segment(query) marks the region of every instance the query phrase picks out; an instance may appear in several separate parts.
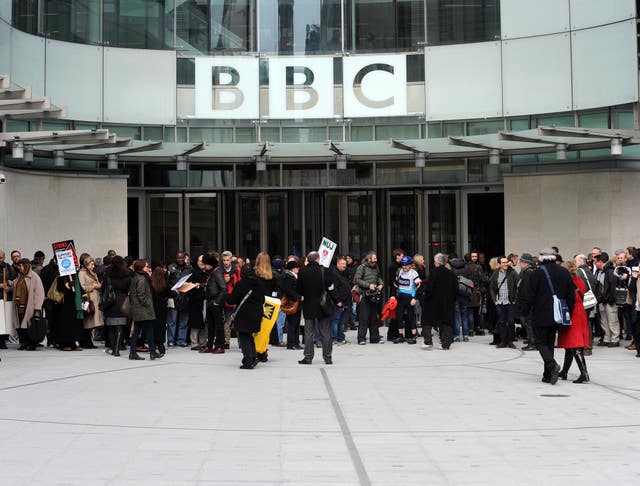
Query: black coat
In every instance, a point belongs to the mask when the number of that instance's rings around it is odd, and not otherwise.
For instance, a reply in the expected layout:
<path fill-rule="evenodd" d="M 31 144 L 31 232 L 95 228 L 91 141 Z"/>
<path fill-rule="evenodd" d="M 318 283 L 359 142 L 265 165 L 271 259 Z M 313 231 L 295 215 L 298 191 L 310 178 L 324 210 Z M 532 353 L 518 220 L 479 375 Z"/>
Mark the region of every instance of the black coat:
<path fill-rule="evenodd" d="M 227 285 L 224 280 L 223 273 L 220 266 L 210 272 L 209 278 L 206 285 L 206 297 L 207 307 L 220 306 L 226 302 L 228 296 L 227 291 Z"/>
<path fill-rule="evenodd" d="M 251 294 L 238 310 L 233 323 L 234 328 L 238 332 L 251 333 L 259 331 L 262 319 L 265 296 L 262 284 L 256 275 L 253 273 L 244 277 L 235 284 L 233 291 L 229 297 L 228 303 L 232 305 L 239 305 L 247 293 L 251 290 Z"/>
<path fill-rule="evenodd" d="M 163 290 L 159 292 L 155 291 L 154 287 L 151 287 L 153 302 L 154 311 L 156 318 L 157 323 L 161 326 L 166 325 L 167 317 L 167 306 L 168 300 L 170 293 L 170 289 L 167 287 Z"/>
<path fill-rule="evenodd" d="M 602 303 L 611 305 L 615 304 L 615 289 L 618 282 L 618 278 L 615 273 L 613 263 L 608 261 L 602 269 L 596 272 L 596 277 L 599 281 L 599 276 L 601 272 L 604 272 L 604 285 L 598 285 L 600 296 L 599 302 Z"/>
<path fill-rule="evenodd" d="M 349 283 L 346 269 L 344 272 L 340 272 L 334 265 L 331 270 L 334 285 L 334 289 L 330 293 L 331 296 L 336 303 L 347 304 L 351 299 L 351 286 Z"/>
<path fill-rule="evenodd" d="M 539 327 L 553 327 L 557 326 L 554 317 L 553 303 L 552 294 L 545 274 L 540 267 L 530 274 L 526 287 L 523 290 L 520 310 L 526 315 L 531 314 L 533 325 Z M 575 299 L 575 286 L 569 272 L 555 263 L 555 261 L 541 263 L 549 273 L 553 287 L 558 298 L 565 299 L 571 313 L 573 310 Z"/>
<path fill-rule="evenodd" d="M 322 267 L 316 262 L 312 262 L 300 271 L 297 283 L 298 292 L 303 296 L 302 306 L 305 319 L 316 319 L 321 318 L 320 305 L 320 298 L 323 290 L 322 281 L 322 273 L 324 273 L 324 290 L 329 290 L 333 284 L 333 277 L 329 269 Z"/>
<path fill-rule="evenodd" d="M 301 297 L 297 290 L 297 278 L 294 274 L 289 271 L 285 271 L 279 281 L 281 295 L 285 296 L 290 299 L 296 301 L 300 301 Z"/>
<path fill-rule="evenodd" d="M 116 303 L 104 311 L 104 317 L 128 317 L 123 313 L 122 308 L 123 303 L 129 292 L 131 281 L 131 275 L 127 273 L 127 275 L 120 277 L 107 276 L 101 290 L 102 292 L 106 292 L 108 285 L 112 286 L 115 292 L 116 298 Z"/>
<path fill-rule="evenodd" d="M 457 278 L 452 271 L 443 266 L 439 266 L 432 270 L 427 281 L 424 285 L 424 292 L 425 298 L 423 311 L 425 315 L 426 322 L 432 325 L 437 325 L 444 324 L 453 325 L 455 318 L 455 303 L 458 291 L 458 283 Z"/>
<path fill-rule="evenodd" d="M 78 318 L 75 303 L 75 291 L 72 289 L 80 285 L 76 276 L 73 276 L 73 286 L 70 290 L 70 277 L 66 276 L 57 278 L 57 290 L 64 293 L 63 301 L 54 307 L 53 320 L 53 330 L 56 342 L 64 345 L 83 340 L 83 331 L 84 327 L 82 318 Z"/>
<path fill-rule="evenodd" d="M 200 287 L 190 290 L 187 294 L 188 324 L 191 329 L 204 329 L 205 325 L 203 314 L 203 311 L 205 299 L 205 283 L 207 279 L 207 274 L 199 268 L 195 268 L 188 282 L 200 284 Z"/>

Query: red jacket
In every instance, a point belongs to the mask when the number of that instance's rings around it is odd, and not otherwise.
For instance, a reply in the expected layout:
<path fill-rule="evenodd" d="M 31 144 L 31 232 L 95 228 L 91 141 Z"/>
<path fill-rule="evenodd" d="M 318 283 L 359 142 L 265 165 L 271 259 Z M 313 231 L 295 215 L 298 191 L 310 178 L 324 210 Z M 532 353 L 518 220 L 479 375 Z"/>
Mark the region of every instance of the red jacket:
<path fill-rule="evenodd" d="M 558 332 L 558 348 L 578 348 L 587 347 L 590 345 L 588 325 L 588 317 L 583 305 L 583 296 L 586 291 L 586 286 L 583 280 L 575 275 L 572 275 L 573 284 L 578 288 L 575 291 L 575 302 L 571 317 L 571 326 L 561 326 Z"/>

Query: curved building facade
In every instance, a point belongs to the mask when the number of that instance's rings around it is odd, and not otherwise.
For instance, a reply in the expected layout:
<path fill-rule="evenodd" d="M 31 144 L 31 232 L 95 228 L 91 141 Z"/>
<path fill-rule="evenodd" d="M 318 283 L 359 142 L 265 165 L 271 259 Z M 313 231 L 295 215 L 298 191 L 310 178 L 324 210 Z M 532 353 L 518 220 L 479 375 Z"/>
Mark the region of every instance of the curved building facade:
<path fill-rule="evenodd" d="M 584 251 L 581 245 L 617 243 L 614 229 L 599 237 L 563 232 L 563 222 L 541 206 L 536 210 L 547 217 L 547 236 L 519 222 L 535 202 L 555 204 L 553 197 L 517 199 L 537 183 L 536 173 L 570 181 L 575 173 L 637 171 L 637 150 L 630 146 L 614 157 L 606 148 L 546 152 L 491 149 L 481 138 L 501 132 L 530 131 L 541 126 L 583 127 L 590 129 L 638 129 L 638 42 L 636 1 L 624 0 L 259 0 L 27 0 L 1 3 L 0 7 L 0 74 L 10 75 L 13 84 L 31 87 L 32 97 L 47 96 L 66 110 L 66 117 L 53 120 L 26 116 L 2 118 L 3 132 L 103 128 L 135 141 L 115 151 L 76 147 L 38 147 L 31 169 L 111 174 L 114 168 L 128 175 L 128 253 L 163 260 L 182 247 L 192 252 L 228 248 L 252 257 L 263 247 L 273 254 L 305 253 L 326 236 L 337 242 L 341 253 L 379 249 L 384 259 L 398 246 L 412 253 L 467 252 L 473 246 L 490 253 L 531 250 L 554 243 L 572 252 Z M 416 148 L 421 142 L 449 138 L 480 150 L 438 153 Z M 328 158 L 317 151 L 323 143 L 340 157 Z M 4 164 L 24 169 L 24 162 L 5 156 Z M 608 185 L 606 193 L 613 199 L 615 190 Z M 55 153 L 65 161 L 55 164 Z"/>

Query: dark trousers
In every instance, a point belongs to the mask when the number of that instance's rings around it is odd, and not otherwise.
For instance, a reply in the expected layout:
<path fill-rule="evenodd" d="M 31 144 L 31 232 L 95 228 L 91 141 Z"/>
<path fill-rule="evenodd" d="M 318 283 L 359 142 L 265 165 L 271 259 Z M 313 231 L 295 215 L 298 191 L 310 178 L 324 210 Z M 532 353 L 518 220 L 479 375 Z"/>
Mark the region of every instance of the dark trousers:
<path fill-rule="evenodd" d="M 25 328 L 18 328 L 17 331 L 19 342 L 21 346 L 34 348 L 38 343 L 33 342 L 29 337 L 28 334 L 28 330 Z"/>
<path fill-rule="evenodd" d="M 369 332 L 370 343 L 376 343 L 380 341 L 380 336 L 378 326 L 377 309 L 377 305 L 366 301 L 364 298 L 360 303 L 359 308 L 360 313 L 359 315 L 358 342 L 366 341 L 367 329 Z M 306 338 L 306 331 L 305 333 L 305 340 Z"/>
<path fill-rule="evenodd" d="M 238 343 L 243 355 L 242 364 L 250 366 L 253 365 L 257 358 L 256 355 L 255 343 L 252 334 L 248 332 L 244 332 L 238 331 L 237 335 L 238 337 Z"/>
<path fill-rule="evenodd" d="M 137 321 L 135 322 L 130 344 L 130 352 L 135 353 L 139 338 L 142 330 L 144 329 L 145 336 L 150 352 L 155 352 L 154 325 L 155 320 L 147 320 L 143 321 Z"/>
<path fill-rule="evenodd" d="M 415 307 L 411 305 L 411 300 L 414 298 L 409 295 L 401 294 L 397 298 L 398 305 L 397 306 L 397 317 L 396 324 L 398 327 L 398 331 L 403 328 L 404 336 L 411 336 L 414 332 L 416 328 Z"/>
<path fill-rule="evenodd" d="M 637 354 L 640 354 L 640 313 L 634 310 L 632 314 L 632 329 L 633 341 L 636 346 Z"/>
<path fill-rule="evenodd" d="M 287 336 L 287 347 L 294 347 L 300 345 L 300 328 L 301 312 L 299 309 L 295 314 L 291 314 L 286 316 Z"/>
<path fill-rule="evenodd" d="M 535 337 L 531 320 L 531 317 L 522 317 L 520 318 L 522 326 L 525 328 L 527 336 L 528 344 L 530 346 L 535 346 Z"/>
<path fill-rule="evenodd" d="M 154 334 L 153 334 L 155 342 L 156 348 L 159 346 L 164 346 L 165 342 L 166 334 L 166 322 L 157 319 L 154 320 L 153 329 Z"/>
<path fill-rule="evenodd" d="M 402 318 L 391 319 L 388 321 L 387 340 L 391 341 L 399 337 L 399 331 L 402 324 Z M 398 313 L 399 317 L 401 315 Z"/>
<path fill-rule="evenodd" d="M 447 323 L 441 322 L 439 325 L 439 333 L 441 344 L 443 349 L 449 349 L 450 346 L 453 340 L 453 323 Z"/>
<path fill-rule="evenodd" d="M 317 318 L 315 319 L 305 319 L 305 338 L 304 355 L 305 359 L 309 361 L 313 360 L 315 348 L 314 337 L 315 330 L 317 327 L 319 333 L 322 346 L 323 358 L 325 361 L 332 358 L 332 346 L 333 344 L 331 336 L 330 322 L 329 318 Z"/>
<path fill-rule="evenodd" d="M 554 358 L 554 349 L 556 334 L 556 326 L 544 326 L 546 327 L 535 326 L 534 330 L 536 346 L 544 362 L 544 372 L 543 377 L 548 377 L 549 373 L 556 368 L 557 364 Z"/>
<path fill-rule="evenodd" d="M 421 314 L 421 319 L 422 335 L 424 342 L 424 344 L 431 345 L 433 344 L 432 335 L 432 331 L 433 327 L 431 322 L 428 321 L 428 317 L 426 311 L 425 313 L 424 308 Z"/>
<path fill-rule="evenodd" d="M 224 327 L 223 310 L 222 306 L 213 306 L 207 308 L 206 324 L 207 328 L 207 344 L 208 348 L 217 347 L 223 348 L 225 343 Z"/>
<path fill-rule="evenodd" d="M 504 305 L 499 304 L 495 305 L 497 317 L 497 329 L 500 340 L 500 344 L 506 345 L 511 343 L 515 337 L 514 318 L 514 305 L 510 304 Z"/>

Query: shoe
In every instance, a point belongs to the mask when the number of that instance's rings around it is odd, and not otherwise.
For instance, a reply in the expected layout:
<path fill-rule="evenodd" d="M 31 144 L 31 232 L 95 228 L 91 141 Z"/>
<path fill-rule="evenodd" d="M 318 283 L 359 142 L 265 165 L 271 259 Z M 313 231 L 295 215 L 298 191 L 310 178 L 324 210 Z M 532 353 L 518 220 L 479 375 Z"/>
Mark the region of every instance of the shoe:
<path fill-rule="evenodd" d="M 238 368 L 243 369 L 245 369 L 250 370 L 255 368 L 256 364 L 254 363 L 252 364 L 243 364 Z"/>
<path fill-rule="evenodd" d="M 358 341 L 358 345 L 366 345 L 366 341 Z"/>
<path fill-rule="evenodd" d="M 286 347 L 286 343 L 284 342 L 279 342 L 279 343 L 272 345 L 275 347 Z"/>
<path fill-rule="evenodd" d="M 17 348 L 18 351 L 22 351 L 26 349 L 26 345 L 22 344 Z"/>
<path fill-rule="evenodd" d="M 460 338 L 459 337 L 455 337 L 453 340 L 453 342 L 460 342 Z"/>
<path fill-rule="evenodd" d="M 439 349 L 445 351 L 451 350 L 450 349 L 450 347 L 449 346 L 445 347 L 443 346 Z"/>
<path fill-rule="evenodd" d="M 207 346 L 203 347 L 202 346 L 199 350 L 199 353 L 212 353 L 213 351 L 213 349 L 211 347 Z"/>
<path fill-rule="evenodd" d="M 426 344 L 426 343 L 421 346 L 422 349 L 433 349 L 433 344 Z"/>
<path fill-rule="evenodd" d="M 171 348 L 175 346 L 175 344 L 171 342 L 170 341 L 167 345 L 167 347 Z"/>
<path fill-rule="evenodd" d="M 343 345 L 348 344 L 348 341 L 346 340 L 340 340 L 342 341 L 338 341 L 334 344 L 339 345 Z"/>
<path fill-rule="evenodd" d="M 463 338 L 463 342 L 469 342 L 469 338 L 468 336 L 464 336 Z"/>
<path fill-rule="evenodd" d="M 153 360 L 162 358 L 163 355 L 158 354 L 156 351 L 150 351 L 150 360 Z"/>
<path fill-rule="evenodd" d="M 491 342 L 490 341 L 489 345 L 498 345 L 499 343 L 498 344 L 495 340 Z"/>
<path fill-rule="evenodd" d="M 541 380 L 541 382 L 546 383 L 550 383 L 550 378 L 548 376 L 544 376 L 544 374 Z"/>
<path fill-rule="evenodd" d="M 635 343 L 631 342 L 633 343 L 628 344 L 630 345 L 625 346 L 625 349 L 630 350 L 636 350 L 636 346 Z"/>
<path fill-rule="evenodd" d="M 132 350 L 129 355 L 129 360 L 145 360 L 145 358 L 139 356 L 136 352 Z"/>
<path fill-rule="evenodd" d="M 507 348 L 512 349 L 517 349 L 515 345 L 514 346 L 513 342 L 511 342 L 507 344 Z"/>
<path fill-rule="evenodd" d="M 257 361 L 262 362 L 268 362 L 268 355 L 266 351 L 263 353 L 256 353 Z"/>
<path fill-rule="evenodd" d="M 331 358 L 329 358 L 324 360 L 326 365 L 332 365 L 333 363 Z"/>
<path fill-rule="evenodd" d="M 528 345 L 521 348 L 519 348 L 523 351 L 536 351 L 537 349 L 536 347 L 531 345 Z"/>
<path fill-rule="evenodd" d="M 620 343 L 618 342 L 612 342 L 608 344 L 608 347 L 615 348 L 615 347 L 619 347 L 620 345 Z"/>
<path fill-rule="evenodd" d="M 187 344 L 185 343 L 178 343 L 178 346 L 183 348 L 187 347 Z"/>
<path fill-rule="evenodd" d="M 560 366 L 556 364 L 554 368 L 550 373 L 549 378 L 549 383 L 553 385 L 557 383 L 559 377 L 560 367 Z"/>
<path fill-rule="evenodd" d="M 584 352 L 583 350 L 585 356 L 592 356 L 592 349 L 590 348 L 584 348 Z"/>
<path fill-rule="evenodd" d="M 203 348 L 201 347 L 203 346 L 198 345 L 197 345 L 190 347 L 190 350 L 194 351 L 198 351 Z"/>
<path fill-rule="evenodd" d="M 149 348 L 147 346 L 143 345 L 144 346 L 137 346 L 136 351 L 139 352 L 149 352 Z"/>
<path fill-rule="evenodd" d="M 213 349 L 212 353 L 215 354 L 224 354 L 225 352 L 225 351 L 224 347 L 217 347 Z"/>
<path fill-rule="evenodd" d="M 478 330 L 474 331 L 474 333 L 476 336 L 484 336 L 485 334 L 485 332 L 481 330 Z"/>
<path fill-rule="evenodd" d="M 230 345 L 229 343 L 225 343 L 224 348 L 225 350 L 229 350 L 230 349 Z"/>
<path fill-rule="evenodd" d="M 7 346 L 5 341 L 1 341 L 0 344 L 0 349 L 5 350 L 7 349 Z"/>
<path fill-rule="evenodd" d="M 398 337 L 391 341 L 395 344 L 403 343 L 406 340 L 402 337 Z"/>
<path fill-rule="evenodd" d="M 315 343 L 315 348 L 322 348 L 322 347 L 321 343 Z"/>
<path fill-rule="evenodd" d="M 599 341 L 597 344 L 598 347 L 605 347 L 609 346 L 609 343 L 607 343 L 603 341 Z"/>
<path fill-rule="evenodd" d="M 498 349 L 500 349 L 507 348 L 507 344 L 499 344 L 495 347 Z"/>
<path fill-rule="evenodd" d="M 412 338 L 410 338 L 406 340 L 407 344 L 413 345 L 416 344 L 416 339 Z"/>
<path fill-rule="evenodd" d="M 589 376 L 587 370 L 586 359 L 585 361 L 584 356 L 583 349 L 579 348 L 574 350 L 574 358 L 577 364 L 580 371 L 580 375 L 577 379 L 572 382 L 576 384 L 587 383 L 589 382 Z"/>
<path fill-rule="evenodd" d="M 303 359 L 298 361 L 298 364 L 307 365 L 311 365 L 312 363 L 312 361 L 305 358 Z"/>

